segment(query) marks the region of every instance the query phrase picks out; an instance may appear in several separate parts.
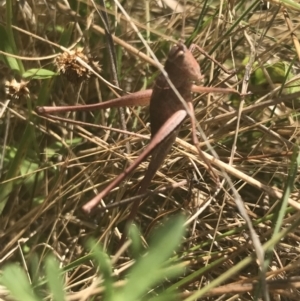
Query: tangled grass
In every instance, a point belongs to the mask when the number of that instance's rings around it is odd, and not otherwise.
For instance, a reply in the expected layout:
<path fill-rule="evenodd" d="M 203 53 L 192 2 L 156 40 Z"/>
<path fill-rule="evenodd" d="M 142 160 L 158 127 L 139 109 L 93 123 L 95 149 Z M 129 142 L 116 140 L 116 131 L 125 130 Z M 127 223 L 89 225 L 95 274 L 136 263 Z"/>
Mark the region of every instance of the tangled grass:
<path fill-rule="evenodd" d="M 136 220 L 145 246 L 151 234 L 163 221 L 180 212 L 188 218 L 201 209 L 200 216 L 188 225 L 178 251 L 170 260 L 171 264 L 184 266 L 184 273 L 174 278 L 163 280 L 142 298 L 149 300 L 171 287 L 177 287 L 177 297 L 186 300 L 257 300 L 261 296 L 266 300 L 299 300 L 299 269 L 298 159 L 298 115 L 299 85 L 298 70 L 300 54 L 297 37 L 299 32 L 299 4 L 271 1 L 271 7 L 265 7 L 258 1 L 173 1 L 150 2 L 126 1 L 123 6 L 132 19 L 130 23 L 113 2 L 96 8 L 106 13 L 116 56 L 116 75 L 112 72 L 108 38 L 105 34 L 104 25 L 92 2 L 75 1 L 7 1 L 1 8 L 1 59 L 2 97 L 1 118 L 0 249 L 0 264 L 17 263 L 26 270 L 31 283 L 40 280 L 45 259 L 50 254 L 55 256 L 64 270 L 63 279 L 66 300 L 101 300 L 106 281 L 99 282 L 97 289 L 92 289 L 98 273 L 86 243 L 91 236 L 101 243 L 103 251 L 111 255 L 115 285 L 123 286 L 133 256 L 131 252 L 118 253 L 118 242 L 130 209 L 130 203 L 87 217 L 80 208 L 128 166 L 148 143 L 150 133 L 148 109 L 139 107 L 88 112 L 61 113 L 64 120 L 38 115 L 33 108 L 44 105 L 90 104 L 105 101 L 118 95 L 150 88 L 158 73 L 156 64 L 132 27 L 133 22 L 159 61 L 163 63 L 171 45 L 179 39 L 199 45 L 229 70 L 236 70 L 229 76 L 200 53 L 195 53 L 205 77 L 203 85 L 237 89 L 242 95 L 218 93 L 195 95 L 195 117 L 207 137 L 200 137 L 202 149 L 209 154 L 212 150 L 219 156 L 212 161 L 216 169 L 228 175 L 220 192 L 215 196 L 217 188 L 192 145 L 190 119 L 186 119 L 171 151 L 149 187 L 149 196 L 144 198 Z M 104 202 L 108 204 L 135 196 L 135 188 L 146 171 L 146 161 L 125 182 L 111 192 Z M 96 75 L 62 56 L 65 48 L 84 59 Z M 239 209 L 234 189 L 238 192 L 253 228 L 245 220 L 245 216 Z M 58 62 L 78 69 L 74 73 L 65 70 Z M 41 288 L 40 300 L 50 296 Z M 119 133 L 125 124 L 128 134 Z M 259 239 L 258 245 L 252 240 L 257 234 Z M 2 299 L 8 292 L 3 288 Z"/>

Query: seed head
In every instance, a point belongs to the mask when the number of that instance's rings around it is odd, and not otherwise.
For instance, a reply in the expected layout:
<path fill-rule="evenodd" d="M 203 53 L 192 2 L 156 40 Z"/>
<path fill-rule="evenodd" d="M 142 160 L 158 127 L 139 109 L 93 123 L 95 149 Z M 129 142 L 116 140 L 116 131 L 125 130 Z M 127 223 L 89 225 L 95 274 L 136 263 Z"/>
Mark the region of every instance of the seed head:
<path fill-rule="evenodd" d="M 59 72 L 65 76 L 71 82 L 76 84 L 81 82 L 90 78 L 91 74 L 92 74 L 90 70 L 80 64 L 76 58 L 77 57 L 78 57 L 86 63 L 90 65 L 96 65 L 99 63 L 91 61 L 83 52 L 83 48 L 78 48 L 69 52 L 65 52 L 56 57 L 55 62 Z"/>
<path fill-rule="evenodd" d="M 18 82 L 14 79 L 10 80 L 12 81 L 6 81 L 5 84 L 5 91 L 6 95 L 12 99 L 18 99 L 24 97 L 28 97 L 30 92 L 28 88 L 27 87 L 28 82 L 26 81 L 21 80 L 21 82 Z"/>

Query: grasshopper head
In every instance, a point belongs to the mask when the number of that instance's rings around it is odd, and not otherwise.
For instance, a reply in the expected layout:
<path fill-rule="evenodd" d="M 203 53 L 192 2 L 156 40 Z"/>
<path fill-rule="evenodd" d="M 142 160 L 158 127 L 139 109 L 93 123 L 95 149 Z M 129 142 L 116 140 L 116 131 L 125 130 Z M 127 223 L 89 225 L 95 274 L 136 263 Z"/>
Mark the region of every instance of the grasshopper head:
<path fill-rule="evenodd" d="M 173 46 L 169 53 L 166 65 L 166 70 L 170 76 L 171 80 L 176 82 L 175 77 L 178 77 L 183 79 L 193 81 L 200 82 L 203 78 L 202 73 L 201 75 L 200 67 L 198 63 L 190 51 L 182 42 L 179 42 Z"/>

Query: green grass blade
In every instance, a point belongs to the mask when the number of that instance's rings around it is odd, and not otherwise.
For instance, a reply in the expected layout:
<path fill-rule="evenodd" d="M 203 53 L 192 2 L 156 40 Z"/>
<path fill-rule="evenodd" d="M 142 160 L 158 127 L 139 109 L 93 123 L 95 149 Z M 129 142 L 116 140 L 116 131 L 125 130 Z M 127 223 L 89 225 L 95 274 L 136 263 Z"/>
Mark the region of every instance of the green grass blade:
<path fill-rule="evenodd" d="M 47 257 L 45 263 L 46 277 L 48 284 L 48 286 L 53 297 L 53 300 L 58 301 L 65 301 L 65 297 L 64 288 L 61 270 L 59 268 L 57 261 L 52 257 Z"/>

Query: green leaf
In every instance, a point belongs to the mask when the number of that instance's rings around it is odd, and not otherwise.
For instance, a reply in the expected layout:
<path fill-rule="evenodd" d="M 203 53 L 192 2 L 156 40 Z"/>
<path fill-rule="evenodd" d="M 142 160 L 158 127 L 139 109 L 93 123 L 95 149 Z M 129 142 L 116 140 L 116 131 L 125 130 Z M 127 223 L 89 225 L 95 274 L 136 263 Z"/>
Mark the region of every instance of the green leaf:
<path fill-rule="evenodd" d="M 118 293 L 114 299 L 114 301 L 129 300 L 133 301 L 138 300 L 152 288 L 161 282 L 167 277 L 174 277 L 183 269 L 180 267 L 172 266 L 172 268 L 166 267 L 166 262 L 179 244 L 184 232 L 184 228 L 183 226 L 184 220 L 182 216 L 179 217 L 171 219 L 166 222 L 165 226 L 159 228 L 152 237 L 149 250 L 147 254 L 139 259 L 133 267 L 128 277 L 128 282 L 125 287 L 119 290 Z"/>
<path fill-rule="evenodd" d="M 40 79 L 46 79 L 51 78 L 58 75 L 58 73 L 52 71 L 47 69 L 42 69 L 32 68 L 34 69 L 30 69 L 24 72 L 22 76 L 24 77 L 22 78 Z"/>
<path fill-rule="evenodd" d="M 176 292 L 162 291 L 164 292 L 161 292 L 156 296 L 155 297 L 150 299 L 149 301 L 168 301 L 168 300 L 172 301 L 177 300 L 181 300 L 178 298 L 178 294 L 174 293 Z"/>
<path fill-rule="evenodd" d="M 63 285 L 62 272 L 59 268 L 57 261 L 51 256 L 47 258 L 45 263 L 46 277 L 47 281 L 48 279 L 48 286 L 53 297 L 53 300 L 58 301 L 64 301 L 65 299 L 64 287 Z"/>
<path fill-rule="evenodd" d="M 9 265 L 4 268 L 2 277 L 0 279 L 0 283 L 6 287 L 10 292 L 10 293 L 16 300 L 25 301 L 40 301 L 38 297 L 35 295 L 27 278 L 24 272 L 19 266 L 15 265 Z"/>

